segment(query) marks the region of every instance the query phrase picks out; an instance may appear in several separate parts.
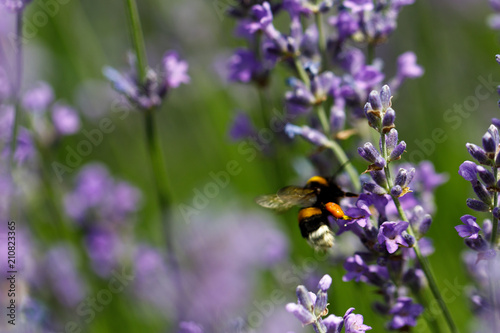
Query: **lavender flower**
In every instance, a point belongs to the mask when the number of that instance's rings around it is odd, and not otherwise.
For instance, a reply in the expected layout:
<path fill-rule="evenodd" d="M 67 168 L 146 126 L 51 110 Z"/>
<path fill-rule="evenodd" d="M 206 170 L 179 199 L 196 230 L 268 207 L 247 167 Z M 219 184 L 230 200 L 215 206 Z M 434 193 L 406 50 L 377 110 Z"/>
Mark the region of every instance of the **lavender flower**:
<path fill-rule="evenodd" d="M 32 0 L 0 0 L 0 6 L 3 6 L 8 10 L 12 12 L 19 12 L 23 10 Z"/>
<path fill-rule="evenodd" d="M 351 308 L 347 310 L 347 311 L 343 318 L 344 318 L 345 332 L 348 333 L 361 333 L 371 329 L 373 328 L 364 324 L 363 323 L 363 316 L 359 314 L 353 314 L 354 308 Z"/>
<path fill-rule="evenodd" d="M 406 326 L 416 326 L 416 318 L 424 311 L 423 307 L 419 304 L 413 303 L 412 299 L 407 297 L 399 297 L 394 307 L 388 312 L 394 316 L 389 324 L 389 329 L 397 330 L 402 328 Z"/>
<path fill-rule="evenodd" d="M 22 100 L 22 106 L 27 110 L 34 113 L 40 113 L 46 110 L 53 101 L 54 99 L 54 93 L 52 87 L 48 83 L 44 82 L 38 82 L 35 87 L 29 90 L 23 95 Z"/>
<path fill-rule="evenodd" d="M 58 104 L 53 107 L 52 114 L 52 119 L 54 126 L 58 133 L 65 135 L 70 135 L 76 133 L 80 128 L 80 121 L 77 112 L 72 108 L 68 106 L 60 104 Z"/>
<path fill-rule="evenodd" d="M 168 51 L 163 57 L 161 70 L 157 71 L 150 68 L 146 69 L 146 77 L 144 82 L 140 82 L 139 74 L 135 71 L 136 65 L 136 60 L 134 56 L 129 55 L 129 64 L 130 68 L 128 72 L 122 73 L 111 67 L 104 67 L 103 72 L 104 76 L 110 81 L 116 91 L 125 97 L 133 104 L 141 110 L 147 110 L 155 108 L 161 105 L 163 99 L 168 91 L 181 85 L 189 83 L 190 79 L 187 73 L 188 65 L 186 61 L 181 60 L 175 51 Z"/>
<path fill-rule="evenodd" d="M 381 225 L 380 230 L 378 236 L 378 241 L 380 245 L 385 245 L 389 253 L 393 253 L 397 251 L 400 245 L 408 247 L 408 244 L 404 237 L 403 232 L 409 227 L 409 223 L 405 221 L 400 221 L 398 222 L 385 222 Z"/>

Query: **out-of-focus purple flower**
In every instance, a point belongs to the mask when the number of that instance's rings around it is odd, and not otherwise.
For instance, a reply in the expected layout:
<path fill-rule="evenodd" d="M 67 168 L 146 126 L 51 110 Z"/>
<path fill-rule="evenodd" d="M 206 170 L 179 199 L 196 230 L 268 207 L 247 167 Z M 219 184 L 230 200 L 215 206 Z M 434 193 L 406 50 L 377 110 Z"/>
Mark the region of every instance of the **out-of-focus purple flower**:
<path fill-rule="evenodd" d="M 261 63 L 258 61 L 253 52 L 243 49 L 237 49 L 234 54 L 230 58 L 228 63 L 229 71 L 229 81 L 248 83 L 259 75 L 263 69 Z"/>
<path fill-rule="evenodd" d="M 389 253 L 393 253 L 397 251 L 400 245 L 407 247 L 408 245 L 404 238 L 401 234 L 409 227 L 409 223 L 405 221 L 401 221 L 397 222 L 384 222 L 380 227 L 378 237 L 378 241 L 380 245 L 385 245 Z"/>
<path fill-rule="evenodd" d="M 12 12 L 18 12 L 23 10 L 32 0 L 0 0 L 0 6 L 3 6 L 8 10 Z"/>
<path fill-rule="evenodd" d="M 78 263 L 76 256 L 72 247 L 66 244 L 60 244 L 51 248 L 46 254 L 43 266 L 52 268 L 48 270 L 44 269 L 45 274 L 53 293 L 64 306 L 74 307 L 85 297 L 86 289 L 86 285 L 77 269 Z"/>
<path fill-rule="evenodd" d="M 369 330 L 373 328 L 364 324 L 363 323 L 364 317 L 360 314 L 353 314 L 354 308 L 351 308 L 347 310 L 347 311 L 343 318 L 344 318 L 345 332 L 348 333 L 362 333 L 368 330 Z"/>
<path fill-rule="evenodd" d="M 307 126 L 298 126 L 288 123 L 285 127 L 285 131 L 290 138 L 296 137 L 294 136 L 299 135 L 308 141 L 315 145 L 320 146 L 327 146 L 330 144 L 330 140 L 322 133 L 317 130 L 311 128 Z"/>
<path fill-rule="evenodd" d="M 162 70 L 158 72 L 150 68 L 146 69 L 146 76 L 143 83 L 136 72 L 136 58 L 132 55 L 129 56 L 129 63 L 130 69 L 123 74 L 111 67 L 107 66 L 103 68 L 103 74 L 111 83 L 113 88 L 141 110 L 148 110 L 159 106 L 168 91 L 172 88 L 177 88 L 183 83 L 189 83 L 190 79 L 187 73 L 188 65 L 186 61 L 180 59 L 178 55 L 175 51 L 169 51 L 164 56 L 162 60 Z"/>
<path fill-rule="evenodd" d="M 345 282 L 353 280 L 354 279 L 358 283 L 362 277 L 368 270 L 368 266 L 364 262 L 362 258 L 357 254 L 352 257 L 347 258 L 343 266 L 346 269 L 347 273 L 343 276 L 342 280 Z"/>
<path fill-rule="evenodd" d="M 27 110 L 35 113 L 39 113 L 46 110 L 53 101 L 54 99 L 54 95 L 52 87 L 48 83 L 44 82 L 38 82 L 34 87 L 29 90 L 25 92 L 22 98 L 22 106 Z"/>
<path fill-rule="evenodd" d="M 338 32 L 337 38 L 339 41 L 343 41 L 351 36 L 359 30 L 359 25 L 358 21 L 355 16 L 350 12 L 346 10 L 340 10 L 337 16 L 330 17 L 328 23 L 336 28 Z"/>
<path fill-rule="evenodd" d="M 179 55 L 174 51 L 168 51 L 164 56 L 162 61 L 165 72 L 165 77 L 167 89 L 172 88 L 176 88 L 183 84 L 187 84 L 190 82 L 190 78 L 187 72 L 189 67 L 187 62 L 180 59 Z"/>
<path fill-rule="evenodd" d="M 139 191 L 134 187 L 127 183 L 122 181 L 115 181 L 104 166 L 97 163 L 93 163 L 85 166 L 78 174 L 74 191 L 66 195 L 64 201 L 66 213 L 71 217 L 82 223 L 88 218 L 92 219 L 91 223 L 100 222 L 106 224 L 113 222 L 120 222 L 125 220 L 129 214 L 134 213 L 138 208 L 141 196 Z"/>
<path fill-rule="evenodd" d="M 0 103 L 9 97 L 10 93 L 10 85 L 8 75 L 6 71 L 4 69 L 0 63 Z M 0 11 L 0 16 L 2 15 Z"/>
<path fill-rule="evenodd" d="M 53 107 L 52 112 L 52 119 L 54 126 L 58 133 L 65 135 L 70 135 L 76 133 L 80 128 L 80 120 L 77 111 L 71 107 L 66 105 L 58 104 Z"/>
<path fill-rule="evenodd" d="M 119 262 L 119 257 L 123 249 L 120 239 L 116 233 L 105 229 L 94 228 L 89 231 L 85 237 L 85 240 L 87 252 L 91 260 L 92 267 L 97 274 L 102 277 L 108 277 L 117 266 Z"/>
<path fill-rule="evenodd" d="M 293 116 L 308 113 L 316 102 L 316 98 L 312 93 L 305 85 L 302 81 L 294 80 L 292 84 L 293 92 L 286 92 L 285 97 L 287 109 L 288 113 Z"/>
<path fill-rule="evenodd" d="M 179 273 L 184 285 L 190 287 L 183 292 L 184 305 L 173 304 L 183 311 L 185 318 L 192 319 L 205 327 L 213 327 L 216 321 L 234 317 L 245 311 L 254 289 L 254 275 L 257 270 L 270 268 L 283 260 L 288 250 L 287 240 L 281 231 L 277 229 L 267 216 L 236 212 L 235 214 L 220 216 L 211 216 L 205 213 L 203 217 L 192 219 L 187 229 L 182 231 L 178 236 L 178 244 L 182 254 L 179 265 L 181 269 Z M 207 224 L 215 220 L 219 221 L 210 228 L 205 228 Z M 157 297 L 158 293 L 151 284 L 151 294 Z M 175 276 L 173 271 L 169 276 Z M 227 238 L 228 233 L 233 236 Z M 163 301 L 168 303 L 168 298 Z"/>
<path fill-rule="evenodd" d="M 252 137 L 256 137 L 257 131 L 252 122 L 250 118 L 245 112 L 239 111 L 236 115 L 234 119 L 230 128 L 229 135 L 231 139 L 235 141 L 245 139 Z"/>
<path fill-rule="evenodd" d="M 395 315 L 392 319 L 389 324 L 389 328 L 396 330 L 406 326 L 412 327 L 416 325 L 416 318 L 423 312 L 424 308 L 419 304 L 413 303 L 412 299 L 408 297 L 399 297 L 396 303 L 389 313 Z"/>
<path fill-rule="evenodd" d="M 391 85 L 392 88 L 397 90 L 402 83 L 407 79 L 411 79 L 421 77 L 424 73 L 423 67 L 417 64 L 417 58 L 414 52 L 409 51 L 402 54 L 398 58 L 397 63 L 398 65 L 396 77 L 392 80 Z"/>
<path fill-rule="evenodd" d="M 33 160 L 36 155 L 36 150 L 34 146 L 31 134 L 26 128 L 20 127 L 17 137 L 16 149 L 13 156 L 14 161 L 19 164 L 23 164 L 29 161 Z M 9 158 L 11 150 L 10 145 L 10 137 L 5 144 L 4 149 L 2 153 L 2 157 L 7 160 Z"/>
<path fill-rule="evenodd" d="M 363 11 L 370 11 L 374 9 L 373 1 L 369 0 L 347 0 L 343 2 L 343 5 L 347 8 L 351 9 L 352 13 L 357 13 Z"/>
<path fill-rule="evenodd" d="M 196 323 L 194 322 L 181 322 L 179 325 L 179 329 L 178 333 L 202 333 L 204 332 L 202 327 Z"/>

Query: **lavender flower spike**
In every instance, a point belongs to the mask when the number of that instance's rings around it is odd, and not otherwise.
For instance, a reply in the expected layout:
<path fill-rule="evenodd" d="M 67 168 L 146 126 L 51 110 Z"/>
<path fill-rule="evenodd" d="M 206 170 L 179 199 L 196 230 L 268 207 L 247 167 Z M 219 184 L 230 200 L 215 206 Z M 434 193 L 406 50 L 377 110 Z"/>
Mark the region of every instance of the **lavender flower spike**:
<path fill-rule="evenodd" d="M 424 311 L 423 307 L 419 304 L 413 303 L 412 299 L 408 297 L 399 297 L 396 304 L 392 309 L 388 312 L 394 315 L 389 325 L 389 328 L 396 330 L 406 326 L 412 327 L 416 325 L 416 318 Z"/>

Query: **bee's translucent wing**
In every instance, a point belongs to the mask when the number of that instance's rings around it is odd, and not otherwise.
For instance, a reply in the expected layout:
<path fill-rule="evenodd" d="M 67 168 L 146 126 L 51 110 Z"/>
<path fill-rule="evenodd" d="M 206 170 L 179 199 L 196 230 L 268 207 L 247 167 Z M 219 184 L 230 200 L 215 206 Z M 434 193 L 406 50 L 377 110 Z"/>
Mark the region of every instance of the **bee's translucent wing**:
<path fill-rule="evenodd" d="M 279 190 L 277 194 L 267 195 L 263 195 L 256 198 L 256 203 L 263 207 L 271 209 L 278 211 L 285 211 L 289 209 L 294 206 L 309 206 L 313 205 L 316 201 L 317 197 L 315 191 L 312 189 L 306 189 L 302 187 L 293 186 L 289 186 Z"/>

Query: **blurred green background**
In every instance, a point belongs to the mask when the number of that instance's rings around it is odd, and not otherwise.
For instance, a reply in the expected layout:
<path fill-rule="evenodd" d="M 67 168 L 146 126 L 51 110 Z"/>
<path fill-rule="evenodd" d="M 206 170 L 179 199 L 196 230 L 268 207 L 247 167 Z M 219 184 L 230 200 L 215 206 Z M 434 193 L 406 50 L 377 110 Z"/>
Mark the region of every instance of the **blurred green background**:
<path fill-rule="evenodd" d="M 387 76 L 391 77 L 396 68 L 395 60 L 400 53 L 413 50 L 426 73 L 422 78 L 406 82 L 393 102 L 397 115 L 396 125 L 409 153 L 419 148 L 418 143 L 430 138 L 434 129 L 442 128 L 448 139 L 427 149 L 431 152 L 425 157 L 434 163 L 437 171 L 449 173 L 450 180 L 435 192 L 438 209 L 429 235 L 434 241 L 436 252 L 430 260 L 440 288 L 447 288 L 447 282 L 464 285 L 468 280 L 459 256 L 465 247 L 453 227 L 460 223 L 459 216 L 472 212 L 465 206 L 465 199 L 472 194 L 469 184 L 456 174 L 460 163 L 470 158 L 465 148 L 467 142 L 479 143 L 492 118 L 498 115 L 497 95 L 494 90 L 455 128 L 443 118 L 446 111 L 464 103 L 480 83 L 478 77 L 500 78 L 500 71 L 494 57 L 498 50 L 498 34 L 487 27 L 486 18 L 491 13 L 486 1 L 419 1 L 403 10 L 397 30 L 388 43 L 377 49 L 376 55 L 384 60 Z M 219 73 L 224 61 L 235 47 L 244 44 L 233 36 L 234 21 L 217 13 L 213 1 L 143 0 L 139 4 L 150 65 L 158 64 L 165 49 L 175 49 L 189 62 L 191 83 L 173 91 L 159 112 L 157 118 L 169 176 L 174 193 L 174 213 L 178 214 L 178 204 L 191 204 L 194 189 L 201 189 L 210 180 L 209 173 L 224 170 L 228 161 L 237 160 L 243 169 L 218 196 L 210 201 L 207 210 L 224 212 L 236 209 L 257 210 L 253 197 L 298 181 L 291 160 L 309 151 L 310 146 L 294 144 L 280 157 L 285 168 L 280 180 L 276 178 L 272 160 L 259 157 L 249 163 L 237 150 L 237 145 L 228 139 L 228 127 L 238 108 L 256 113 L 261 108 L 255 87 L 227 83 Z M 100 73 L 104 65 L 126 68 L 126 51 L 131 49 L 123 1 L 74 1 L 60 6 L 59 12 L 27 42 L 25 52 L 26 69 L 25 88 L 34 80 L 44 79 L 53 85 L 57 96 L 81 109 L 83 103 L 90 110 L 99 111 L 99 92 L 108 86 Z M 153 233 L 143 221 L 150 219 L 156 209 L 153 178 L 145 148 L 142 116 L 133 112 L 122 121 L 115 115 L 103 114 L 85 118 L 83 128 L 91 130 L 104 115 L 112 117 L 118 129 L 106 135 L 103 142 L 84 161 L 103 161 L 115 175 L 130 181 L 144 191 L 145 204 L 136 227 L 136 235 L 146 238 Z M 342 282 L 343 269 L 322 263 L 318 271 L 331 274 L 335 280 L 330 295 L 330 312 L 340 315 L 352 305 L 376 331 L 383 331 L 383 320 L 373 315 L 366 294 L 371 288 Z M 92 322 L 91 332 L 106 332 L 116 328 L 125 331 L 154 331 L 159 328 L 135 318 L 133 329 L 116 320 L 134 310 L 116 304 Z M 275 217 L 290 238 L 293 262 L 300 264 L 314 252 L 301 238 L 296 223 L 295 212 Z M 464 291 L 448 304 L 459 327 L 468 327 L 471 317 Z M 281 110 L 285 76 L 273 78 L 268 108 Z M 273 289 L 273 280 L 263 275 L 256 299 L 264 299 L 268 291 Z M 58 161 L 65 161 L 64 145 L 76 144 L 84 136 L 78 135 L 65 139 L 56 153 Z M 34 0 L 25 14 L 28 21 L 40 8 L 41 1 Z M 287 302 L 295 302 L 294 289 L 288 291 Z M 352 153 L 354 165 L 361 167 L 364 163 Z M 71 175 L 67 176 L 61 187 L 69 186 Z"/>

